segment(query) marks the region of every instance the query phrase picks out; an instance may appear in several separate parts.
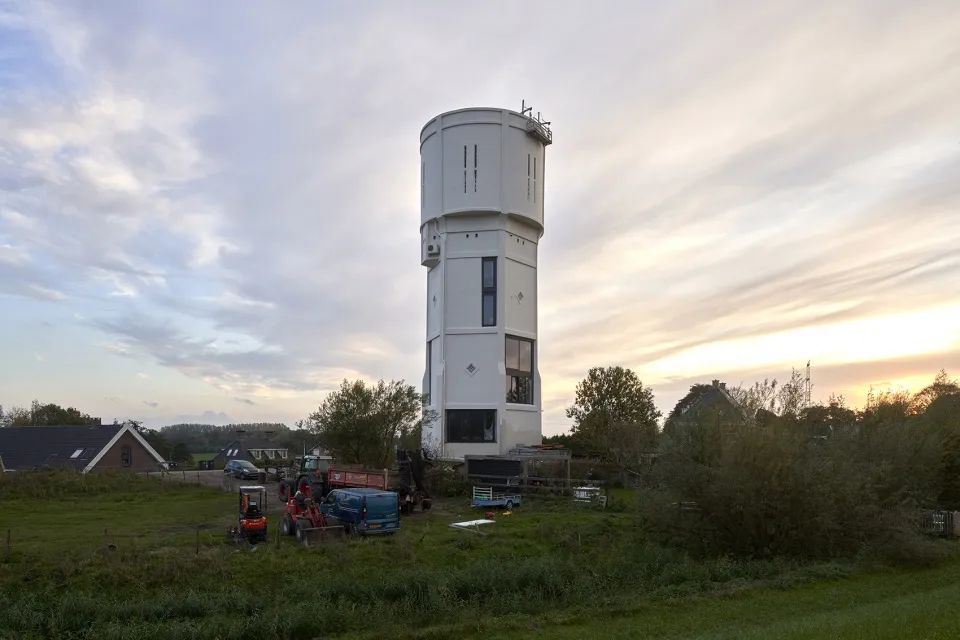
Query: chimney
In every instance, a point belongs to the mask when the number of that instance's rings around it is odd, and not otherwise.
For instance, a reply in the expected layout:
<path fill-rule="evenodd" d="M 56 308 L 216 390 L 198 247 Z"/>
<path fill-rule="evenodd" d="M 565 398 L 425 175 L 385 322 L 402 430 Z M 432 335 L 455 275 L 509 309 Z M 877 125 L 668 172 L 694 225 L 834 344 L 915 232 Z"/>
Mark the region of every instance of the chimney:
<path fill-rule="evenodd" d="M 718 379 L 714 379 L 713 381 L 712 379 L 712 386 L 716 388 L 720 388 L 720 382 Z"/>

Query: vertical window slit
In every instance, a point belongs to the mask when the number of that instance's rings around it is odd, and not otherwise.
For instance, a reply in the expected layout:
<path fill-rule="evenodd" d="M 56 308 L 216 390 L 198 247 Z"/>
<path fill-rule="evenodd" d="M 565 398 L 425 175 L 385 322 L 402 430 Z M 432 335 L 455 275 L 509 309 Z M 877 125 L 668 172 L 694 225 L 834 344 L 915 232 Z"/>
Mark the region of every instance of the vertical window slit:
<path fill-rule="evenodd" d="M 527 200 L 530 201 L 531 183 L 531 156 L 532 155 L 528 154 L 527 161 Z"/>
<path fill-rule="evenodd" d="M 474 192 L 478 191 L 477 190 L 478 164 L 478 158 L 477 160 L 478 152 L 478 145 L 474 144 L 474 149 Z"/>

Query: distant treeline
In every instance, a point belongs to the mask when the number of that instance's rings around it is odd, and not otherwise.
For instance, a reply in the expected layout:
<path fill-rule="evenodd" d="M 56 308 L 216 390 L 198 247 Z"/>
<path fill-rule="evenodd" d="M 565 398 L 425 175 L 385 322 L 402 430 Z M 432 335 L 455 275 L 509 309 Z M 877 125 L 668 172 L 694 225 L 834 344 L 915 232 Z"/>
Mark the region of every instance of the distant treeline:
<path fill-rule="evenodd" d="M 248 441 L 267 442 L 296 451 L 300 450 L 309 436 L 297 430 L 292 430 L 283 423 L 244 423 L 220 425 L 184 423 L 162 427 L 159 431 L 164 440 L 172 444 L 183 444 L 192 454 L 217 452 L 228 444 L 241 438 Z M 311 446 L 313 442 L 307 442 L 305 446 Z"/>

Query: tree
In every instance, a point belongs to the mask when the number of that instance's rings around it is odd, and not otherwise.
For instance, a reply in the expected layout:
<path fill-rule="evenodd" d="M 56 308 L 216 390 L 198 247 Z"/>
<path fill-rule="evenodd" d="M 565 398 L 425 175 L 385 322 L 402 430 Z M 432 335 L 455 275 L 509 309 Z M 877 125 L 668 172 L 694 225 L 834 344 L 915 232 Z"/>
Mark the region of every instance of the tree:
<path fill-rule="evenodd" d="M 805 406 L 806 388 L 806 382 L 801 372 L 793 369 L 790 379 L 785 383 L 781 384 L 775 379 L 766 379 L 756 382 L 750 387 L 739 386 L 729 388 L 728 393 L 740 406 L 751 420 L 755 419 L 759 411 L 766 411 L 777 416 L 790 415 L 797 416 Z"/>
<path fill-rule="evenodd" d="M 916 394 L 912 399 L 910 408 L 912 412 L 919 414 L 924 412 L 934 403 L 941 398 L 949 396 L 956 396 L 960 395 L 960 384 L 955 380 L 950 378 L 945 370 L 941 369 L 932 383 Z"/>
<path fill-rule="evenodd" d="M 572 438 L 610 462 L 626 467 L 639 461 L 640 454 L 656 450 L 658 418 L 662 415 L 655 407 L 652 391 L 643 384 L 632 370 L 616 366 L 604 368 L 593 368 L 588 371 L 587 377 L 577 385 L 575 403 L 565 411 L 567 416 L 575 421 L 571 431 Z"/>
<path fill-rule="evenodd" d="M 799 417 L 799 423 L 806 431 L 808 436 L 815 437 L 828 437 L 847 432 L 857 424 L 857 414 L 855 410 L 847 408 L 843 396 L 832 395 L 826 405 L 818 403 L 803 409 Z"/>
<path fill-rule="evenodd" d="M 178 442 L 173 445 L 170 458 L 174 462 L 183 463 L 191 461 L 191 455 L 187 447 L 184 443 Z"/>
<path fill-rule="evenodd" d="M 379 468 L 390 466 L 398 441 L 411 441 L 429 415 L 424 415 L 421 396 L 412 385 L 407 385 L 403 381 L 379 382 L 368 385 L 361 380 L 351 381 L 344 380 L 339 389 L 329 394 L 317 410 L 307 418 L 307 426 L 316 434 L 321 446 L 342 462 L 359 464 Z"/>
<path fill-rule="evenodd" d="M 302 441 L 297 439 L 286 425 L 281 423 L 241 423 L 224 425 L 198 424 L 175 424 L 162 427 L 159 432 L 170 442 L 182 442 L 189 450 L 200 453 L 218 451 L 236 439 L 238 429 L 246 432 L 248 437 L 255 437 L 259 440 L 265 440 L 273 444 L 297 451 L 303 446 Z"/>
<path fill-rule="evenodd" d="M 100 420 L 71 407 L 66 409 L 54 403 L 42 404 L 34 399 L 29 409 L 18 407 L 13 407 L 0 422 L 5 426 L 43 426 L 66 425 L 98 425 Z"/>

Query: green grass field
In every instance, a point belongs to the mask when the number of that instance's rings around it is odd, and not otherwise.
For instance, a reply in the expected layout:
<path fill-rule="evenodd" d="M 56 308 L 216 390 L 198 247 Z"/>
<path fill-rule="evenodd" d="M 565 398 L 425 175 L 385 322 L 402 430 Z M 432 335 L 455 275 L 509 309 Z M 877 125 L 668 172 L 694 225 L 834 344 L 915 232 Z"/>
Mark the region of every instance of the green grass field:
<path fill-rule="evenodd" d="M 289 539 L 275 540 L 251 551 L 225 542 L 236 504 L 232 493 L 143 479 L 75 477 L 57 488 L 6 478 L 0 484 L 0 536 L 11 530 L 11 551 L 0 550 L 0 638 L 305 638 L 316 637 L 477 638 L 688 637 L 703 638 L 768 637 L 808 638 L 945 637 L 960 600 L 960 562 L 924 571 L 859 572 L 852 565 L 721 559 L 699 561 L 644 540 L 626 493 L 618 496 L 614 513 L 577 508 L 566 500 L 534 499 L 492 525 L 485 536 L 448 529 L 449 522 L 476 517 L 465 499 L 440 500 L 433 511 L 405 518 L 400 533 L 387 538 L 355 539 L 304 549 Z"/>

